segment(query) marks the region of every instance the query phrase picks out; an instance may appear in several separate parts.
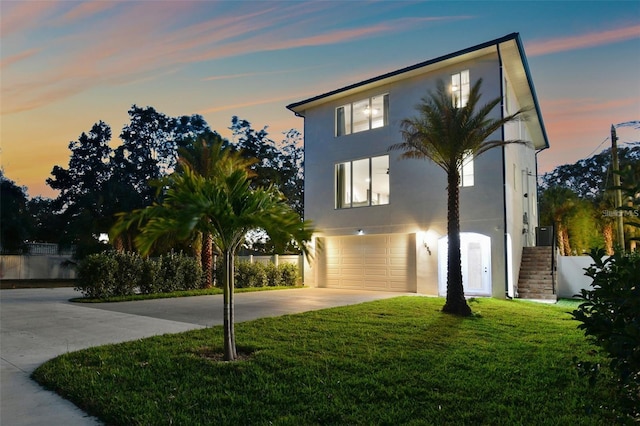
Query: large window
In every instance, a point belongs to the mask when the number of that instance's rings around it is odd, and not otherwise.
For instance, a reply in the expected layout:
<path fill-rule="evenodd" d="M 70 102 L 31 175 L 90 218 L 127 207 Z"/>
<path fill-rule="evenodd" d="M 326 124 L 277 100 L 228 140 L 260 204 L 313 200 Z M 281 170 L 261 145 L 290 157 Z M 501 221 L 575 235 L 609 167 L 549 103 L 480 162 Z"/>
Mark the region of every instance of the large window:
<path fill-rule="evenodd" d="M 357 160 L 336 164 L 335 169 L 336 199 L 335 208 L 340 209 L 365 206 L 389 204 L 389 155 L 381 156 Z"/>
<path fill-rule="evenodd" d="M 460 187 L 467 187 L 474 186 L 474 159 L 472 151 L 468 151 L 463 159 L 461 167 L 458 171 L 460 175 Z"/>
<path fill-rule="evenodd" d="M 459 108 L 463 107 L 467 104 L 469 96 L 470 90 L 469 70 L 465 70 L 451 76 L 451 90 L 453 102 L 453 105 Z"/>
<path fill-rule="evenodd" d="M 382 127 L 388 124 L 388 94 L 383 94 L 341 106 L 336 109 L 336 136 L 340 136 L 377 128 Z"/>

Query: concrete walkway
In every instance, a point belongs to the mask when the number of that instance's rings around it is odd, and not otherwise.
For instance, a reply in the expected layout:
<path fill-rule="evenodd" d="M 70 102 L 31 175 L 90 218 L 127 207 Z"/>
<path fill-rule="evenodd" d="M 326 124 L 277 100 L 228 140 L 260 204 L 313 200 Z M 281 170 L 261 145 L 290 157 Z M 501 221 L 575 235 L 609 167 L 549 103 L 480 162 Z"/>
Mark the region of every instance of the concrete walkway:
<path fill-rule="evenodd" d="M 0 290 L 0 425 L 22 426 L 27 425 L 97 425 L 99 422 L 56 394 L 45 390 L 30 379 L 30 375 L 41 363 L 61 354 L 99 345 L 134 340 L 155 335 L 175 333 L 222 324 L 222 299 L 221 295 L 102 304 L 87 304 L 69 303 L 68 299 L 81 296 L 71 288 Z M 352 304 L 397 296 L 402 294 L 370 291 L 304 288 L 297 289 L 235 294 L 235 317 L 237 322 Z"/>

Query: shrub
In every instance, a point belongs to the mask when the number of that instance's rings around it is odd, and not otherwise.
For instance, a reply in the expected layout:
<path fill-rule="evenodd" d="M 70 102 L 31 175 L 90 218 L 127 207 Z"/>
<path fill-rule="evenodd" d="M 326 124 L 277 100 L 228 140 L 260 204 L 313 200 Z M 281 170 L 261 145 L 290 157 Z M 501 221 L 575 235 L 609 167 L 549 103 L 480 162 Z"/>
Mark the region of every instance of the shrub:
<path fill-rule="evenodd" d="M 189 290 L 202 288 L 203 284 L 203 270 L 194 258 L 181 254 L 170 253 L 162 256 L 158 261 L 160 268 L 159 292 L 170 292 L 180 290 Z"/>
<path fill-rule="evenodd" d="M 144 258 L 135 253 L 125 253 L 112 251 L 88 256 L 78 265 L 78 284 L 76 289 L 82 292 L 84 297 L 93 298 L 102 298 L 131 295 L 137 292 L 145 294 L 183 290 L 189 290 L 202 287 L 202 270 L 195 259 L 182 254 L 168 254 L 156 259 Z"/>
<path fill-rule="evenodd" d="M 118 264 L 114 256 L 109 255 L 109 253 L 101 253 L 99 254 L 93 254 L 88 256 L 78 264 L 77 271 L 78 276 L 77 283 L 75 290 L 82 292 L 84 297 L 91 298 L 103 298 L 111 296 L 113 292 L 114 279 L 113 275 L 117 268 Z"/>
<path fill-rule="evenodd" d="M 640 253 L 622 253 L 618 251 L 603 261 L 604 250 L 600 249 L 590 252 L 594 263 L 587 269 L 585 274 L 593 279 L 592 290 L 582 290 L 579 296 L 584 301 L 572 314 L 575 319 L 583 323 L 578 326 L 598 346 L 602 348 L 610 360 L 609 367 L 615 375 L 624 399 L 628 401 L 629 415 L 640 417 Z M 598 366 L 584 361 L 581 366 L 591 373 L 593 379 L 598 371 Z"/>
<path fill-rule="evenodd" d="M 279 265 L 279 268 L 281 272 L 281 285 L 286 286 L 295 286 L 299 284 L 298 266 L 290 263 L 284 263 Z"/>
<path fill-rule="evenodd" d="M 251 263 L 247 261 L 237 261 L 235 265 L 235 288 L 263 287 L 267 285 L 268 281 L 265 266 L 261 263 Z"/>
<path fill-rule="evenodd" d="M 267 286 L 277 286 L 281 285 L 282 277 L 282 269 L 278 266 L 273 263 L 269 263 L 264 265 L 265 272 L 267 277 Z"/>

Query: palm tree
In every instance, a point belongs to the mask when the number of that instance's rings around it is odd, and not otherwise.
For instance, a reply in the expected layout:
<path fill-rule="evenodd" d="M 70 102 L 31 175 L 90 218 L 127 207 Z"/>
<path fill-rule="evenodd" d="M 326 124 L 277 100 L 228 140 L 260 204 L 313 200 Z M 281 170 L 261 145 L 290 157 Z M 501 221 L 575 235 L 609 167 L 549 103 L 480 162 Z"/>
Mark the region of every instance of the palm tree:
<path fill-rule="evenodd" d="M 542 193 L 540 199 L 540 216 L 542 220 L 553 223 L 555 230 L 557 247 L 558 247 L 562 256 L 567 256 L 571 255 L 571 246 L 568 229 L 569 222 L 572 216 L 575 212 L 578 199 L 577 195 L 570 189 L 562 186 L 554 186 L 546 189 Z"/>
<path fill-rule="evenodd" d="M 255 174 L 249 168 L 259 160 L 243 158 L 241 152 L 222 151 L 225 141 L 217 132 L 208 132 L 195 139 L 189 144 L 178 148 L 177 171 L 179 172 L 186 166 L 201 176 L 214 179 L 219 178 L 230 171 L 233 167 L 245 168 L 252 178 Z M 214 267 L 213 238 L 210 232 L 196 232 L 192 244 L 205 274 L 204 284 L 207 289 L 213 286 L 213 271 Z"/>
<path fill-rule="evenodd" d="M 526 111 L 522 109 L 513 114 L 499 118 L 491 118 L 490 114 L 496 106 L 500 104 L 502 98 L 497 98 L 478 108 L 482 80 L 480 79 L 471 88 L 466 106 L 457 107 L 456 102 L 441 80 L 437 82 L 437 91 L 429 93 L 416 108 L 420 112 L 418 116 L 401 120 L 401 131 L 403 142 L 393 145 L 388 149 L 403 151 L 401 159 L 424 159 L 432 161 L 447 173 L 447 183 L 448 197 L 447 201 L 448 215 L 447 228 L 448 238 L 447 294 L 443 312 L 464 316 L 472 315 L 464 295 L 461 267 L 459 198 L 460 168 L 471 153 L 475 157 L 490 149 L 512 143 L 527 143 L 520 140 L 512 140 L 488 139 L 504 125 L 519 118 Z"/>
<path fill-rule="evenodd" d="M 135 241 L 138 250 L 143 254 L 149 253 L 156 242 L 168 237 L 174 239 L 187 239 L 196 232 L 210 233 L 214 245 L 223 257 L 223 274 L 224 360 L 231 361 L 237 358 L 234 327 L 234 302 L 233 297 L 235 256 L 249 230 L 263 229 L 278 247 L 294 241 L 305 254 L 309 253 L 308 244 L 314 231 L 308 222 L 303 222 L 297 213 L 290 208 L 281 193 L 272 187 L 251 189 L 249 171 L 233 161 L 233 155 L 226 150 L 220 155 L 220 167 L 214 176 L 203 176 L 195 172 L 186 163 L 181 166 L 182 172 L 172 175 L 162 203 L 151 206 L 142 211 L 121 215 L 114 233 L 138 223 L 140 231 Z"/>

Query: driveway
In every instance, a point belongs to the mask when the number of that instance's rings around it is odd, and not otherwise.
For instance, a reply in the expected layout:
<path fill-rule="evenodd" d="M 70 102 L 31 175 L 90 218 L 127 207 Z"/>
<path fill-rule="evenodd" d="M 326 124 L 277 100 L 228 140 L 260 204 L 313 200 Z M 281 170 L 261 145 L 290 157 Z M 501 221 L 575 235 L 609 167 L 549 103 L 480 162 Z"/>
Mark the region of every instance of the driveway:
<path fill-rule="evenodd" d="M 28 377 L 40 364 L 60 354 L 100 345 L 138 339 L 155 335 L 175 333 L 222 324 L 222 295 L 99 304 L 82 304 L 67 302 L 71 298 L 81 295 L 71 288 L 0 290 L 0 424 L 17 426 L 26 425 L 96 425 L 100 423 L 54 393 L 45 390 Z M 237 322 L 359 303 L 393 297 L 403 294 L 371 291 L 306 288 L 235 294 L 235 318 Z"/>

